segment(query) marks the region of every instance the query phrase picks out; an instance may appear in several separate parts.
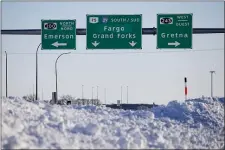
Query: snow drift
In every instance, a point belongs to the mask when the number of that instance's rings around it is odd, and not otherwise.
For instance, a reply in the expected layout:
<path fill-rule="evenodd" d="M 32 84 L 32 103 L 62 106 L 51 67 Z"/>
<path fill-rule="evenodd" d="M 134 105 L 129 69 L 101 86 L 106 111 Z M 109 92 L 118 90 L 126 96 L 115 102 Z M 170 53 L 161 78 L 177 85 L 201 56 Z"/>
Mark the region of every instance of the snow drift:
<path fill-rule="evenodd" d="M 141 149 L 146 148 L 175 149 L 216 149 L 224 147 L 224 98 L 217 98 L 213 100 L 209 98 L 188 100 L 184 102 L 173 101 L 169 102 L 167 106 L 162 105 L 154 108 L 150 111 L 138 110 L 139 111 L 122 110 L 107 108 L 103 106 L 99 107 L 95 106 L 51 105 L 43 101 L 37 102 L 28 102 L 19 98 L 13 99 L 3 99 L 2 102 L 2 133 L 2 144 L 3 149 L 28 149 L 42 148 L 47 149 L 53 148 L 60 149 L 76 149 L 80 148 L 93 149 L 99 148 L 120 149 L 130 149 L 134 148 Z"/>

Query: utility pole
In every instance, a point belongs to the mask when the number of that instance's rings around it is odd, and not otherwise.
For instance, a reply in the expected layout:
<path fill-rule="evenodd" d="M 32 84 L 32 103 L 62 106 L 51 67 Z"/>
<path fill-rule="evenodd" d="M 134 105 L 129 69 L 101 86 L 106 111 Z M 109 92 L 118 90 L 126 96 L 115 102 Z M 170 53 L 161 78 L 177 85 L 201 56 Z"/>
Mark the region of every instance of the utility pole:
<path fill-rule="evenodd" d="M 213 73 L 215 73 L 215 71 L 210 71 L 211 75 L 211 96 L 213 99 Z"/>

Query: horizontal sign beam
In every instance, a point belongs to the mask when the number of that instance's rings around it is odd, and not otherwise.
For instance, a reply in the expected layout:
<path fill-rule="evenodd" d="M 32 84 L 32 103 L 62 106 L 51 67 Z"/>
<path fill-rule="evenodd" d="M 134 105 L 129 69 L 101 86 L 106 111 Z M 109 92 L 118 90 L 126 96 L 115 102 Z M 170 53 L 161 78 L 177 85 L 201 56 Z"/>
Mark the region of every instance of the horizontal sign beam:
<path fill-rule="evenodd" d="M 1 30 L 1 34 L 7 34 L 11 35 L 9 34 L 20 35 L 41 35 L 41 29 L 14 29 L 12 30 Z M 221 33 L 225 33 L 225 28 L 193 28 L 193 34 L 204 34 Z M 156 28 L 142 28 L 142 34 L 145 35 L 155 35 L 156 33 Z M 82 28 L 78 29 L 76 29 L 76 35 L 86 35 L 86 29 Z"/>

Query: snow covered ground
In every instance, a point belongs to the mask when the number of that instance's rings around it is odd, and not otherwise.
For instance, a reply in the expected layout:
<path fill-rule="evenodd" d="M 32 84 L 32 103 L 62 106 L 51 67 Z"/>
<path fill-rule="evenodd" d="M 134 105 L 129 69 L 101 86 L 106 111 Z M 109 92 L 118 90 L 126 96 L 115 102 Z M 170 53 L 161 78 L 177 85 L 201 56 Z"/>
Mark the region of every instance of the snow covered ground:
<path fill-rule="evenodd" d="M 13 99 L 3 99 L 2 102 L 2 133 L 2 147 L 5 149 L 19 148 L 28 149 L 41 148 L 50 149 L 71 149 L 86 148 L 94 149 L 98 148 L 117 149 L 123 149 L 134 148 L 141 149 L 145 148 L 178 149 L 195 149 L 197 148 L 216 149 L 224 147 L 224 98 L 218 98 L 214 100 L 207 98 L 193 99 L 185 102 L 171 101 L 166 106 L 161 105 L 149 111 L 140 110 L 135 111 L 112 109 L 104 107 L 88 106 L 66 106 L 52 105 L 48 104 L 43 101 L 34 103 L 23 100 L 19 98 Z"/>

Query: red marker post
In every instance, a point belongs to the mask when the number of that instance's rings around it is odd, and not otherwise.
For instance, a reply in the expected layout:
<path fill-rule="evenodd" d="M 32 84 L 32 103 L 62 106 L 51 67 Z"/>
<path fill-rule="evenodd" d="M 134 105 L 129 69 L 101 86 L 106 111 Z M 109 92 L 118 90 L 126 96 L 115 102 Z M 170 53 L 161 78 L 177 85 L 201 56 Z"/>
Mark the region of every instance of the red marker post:
<path fill-rule="evenodd" d="M 187 100 L 187 78 L 185 76 L 184 80 L 185 84 L 185 100 Z"/>

